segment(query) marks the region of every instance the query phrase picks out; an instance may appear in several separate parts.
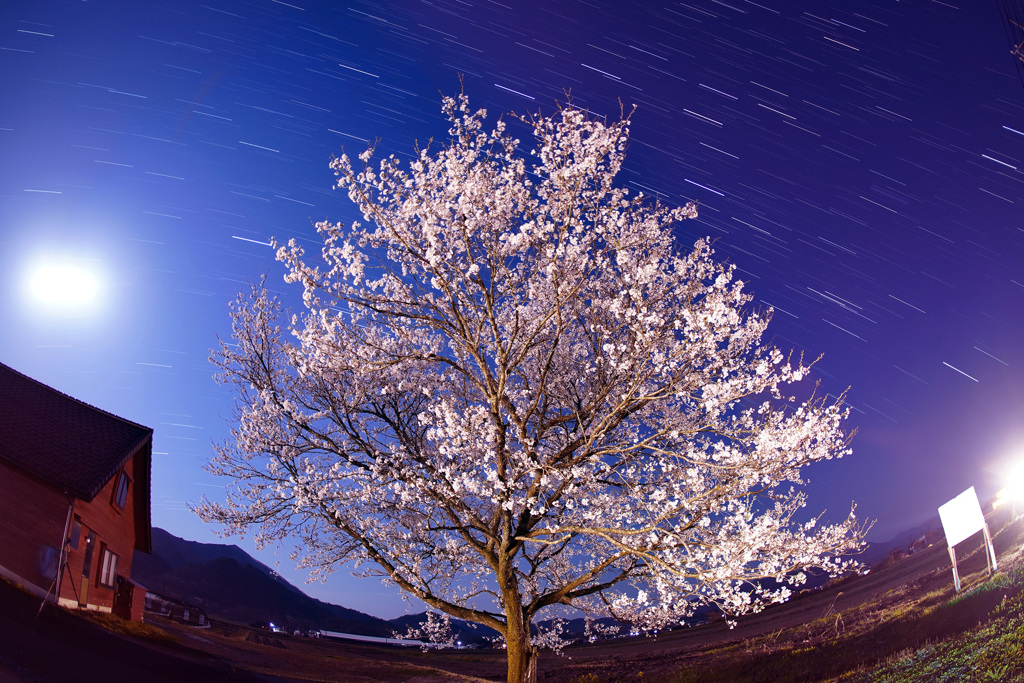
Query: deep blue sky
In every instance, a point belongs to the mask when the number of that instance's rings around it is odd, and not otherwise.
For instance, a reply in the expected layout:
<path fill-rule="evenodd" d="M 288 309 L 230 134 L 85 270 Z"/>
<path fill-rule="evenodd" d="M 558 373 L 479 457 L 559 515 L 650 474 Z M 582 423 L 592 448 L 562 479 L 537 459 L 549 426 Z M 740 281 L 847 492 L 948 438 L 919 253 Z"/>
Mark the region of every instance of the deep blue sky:
<path fill-rule="evenodd" d="M 1014 451 L 1024 456 L 1024 95 L 994 1 L 880 0 L 873 2 L 702 0 L 683 2 L 394 2 L 235 1 L 13 0 L 0 5 L 0 361 L 87 402 L 155 429 L 152 522 L 186 539 L 215 540 L 184 504 L 222 491 L 199 465 L 227 430 L 233 396 L 212 381 L 207 351 L 229 330 L 228 303 L 245 282 L 269 271 L 273 285 L 285 288 L 266 242 L 270 236 L 315 240 L 314 220 L 356 218 L 344 195 L 331 189 L 330 157 L 380 137 L 380 151 L 402 153 L 447 129 L 439 111 L 441 93 L 455 94 L 461 73 L 472 104 L 499 113 L 547 110 L 571 88 L 574 103 L 606 116 L 638 104 L 623 182 L 676 203 L 699 199 L 702 217 L 679 226 L 682 244 L 710 234 L 720 257 L 733 261 L 759 302 L 777 308 L 771 331 L 780 347 L 824 355 L 815 372 L 828 392 L 851 391 L 854 455 L 810 470 L 811 507 L 842 515 L 855 500 L 862 516 L 878 520 L 872 538 L 883 539 L 934 514 L 938 506 L 973 484 L 984 499 L 1000 487 L 999 473 Z M 34 263 L 63 257 L 100 275 L 99 304 L 68 309 L 41 307 L 26 288 Z M 403 608 L 391 590 L 339 573 L 325 586 L 306 586 L 316 596 L 375 614 L 395 617 Z M 259 555 L 301 586 L 285 552 Z"/>

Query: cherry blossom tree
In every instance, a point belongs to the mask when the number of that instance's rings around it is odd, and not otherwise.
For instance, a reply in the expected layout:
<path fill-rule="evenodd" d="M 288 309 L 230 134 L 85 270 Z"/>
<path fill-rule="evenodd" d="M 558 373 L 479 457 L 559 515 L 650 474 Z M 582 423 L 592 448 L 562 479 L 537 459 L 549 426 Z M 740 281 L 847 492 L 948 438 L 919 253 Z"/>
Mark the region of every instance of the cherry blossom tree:
<path fill-rule="evenodd" d="M 441 150 L 421 149 L 407 166 L 392 156 L 374 165 L 370 148 L 358 169 L 346 155 L 332 161 L 338 185 L 360 209 L 364 223 L 317 225 L 324 242 L 321 258 L 310 260 L 295 241 L 274 245 L 289 270 L 285 280 L 303 288 L 303 312 L 289 317 L 260 284 L 233 304 L 233 340 L 214 354 L 223 380 L 237 390 L 237 426 L 207 468 L 232 479 L 226 502 L 202 501 L 198 514 L 236 533 L 253 527 L 259 543 L 298 539 L 300 563 L 322 576 L 347 563 L 396 585 L 440 614 L 489 626 L 505 637 L 509 681 L 531 680 L 537 647 L 558 644 L 558 629 L 530 629 L 539 616 L 611 616 L 648 630 L 677 624 L 700 604 L 713 603 L 733 617 L 785 599 L 811 566 L 837 573 L 849 567 L 836 556 L 859 545 L 864 531 L 853 516 L 829 526 L 797 513 L 805 504 L 801 468 L 848 453 L 844 400 L 818 396 L 808 387 L 799 401 L 783 391 L 807 375 L 808 365 L 761 341 L 772 312 L 754 310 L 732 268 L 715 261 L 707 239 L 685 250 L 675 241 L 683 220 L 698 215 L 694 204 L 672 208 L 614 184 L 629 141 L 629 116 L 611 124 L 567 104 L 553 115 L 516 118 L 534 137 L 527 154 L 500 119 L 491 129 L 463 96 L 443 100 L 451 138 Z"/>

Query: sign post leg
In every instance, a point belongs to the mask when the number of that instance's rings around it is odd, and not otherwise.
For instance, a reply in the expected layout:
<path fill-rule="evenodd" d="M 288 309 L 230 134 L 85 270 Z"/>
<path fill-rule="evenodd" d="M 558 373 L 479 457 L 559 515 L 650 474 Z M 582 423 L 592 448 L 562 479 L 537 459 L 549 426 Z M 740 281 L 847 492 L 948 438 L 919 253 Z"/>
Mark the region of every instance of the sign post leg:
<path fill-rule="evenodd" d="M 960 578 L 958 572 L 955 551 L 951 545 L 948 549 L 952 563 L 952 569 L 954 580 L 955 592 L 959 594 L 961 587 Z"/>
<path fill-rule="evenodd" d="M 987 524 L 984 527 L 984 535 L 987 548 L 987 559 L 990 559 L 989 564 L 989 575 L 998 570 L 996 556 L 991 536 Z"/>

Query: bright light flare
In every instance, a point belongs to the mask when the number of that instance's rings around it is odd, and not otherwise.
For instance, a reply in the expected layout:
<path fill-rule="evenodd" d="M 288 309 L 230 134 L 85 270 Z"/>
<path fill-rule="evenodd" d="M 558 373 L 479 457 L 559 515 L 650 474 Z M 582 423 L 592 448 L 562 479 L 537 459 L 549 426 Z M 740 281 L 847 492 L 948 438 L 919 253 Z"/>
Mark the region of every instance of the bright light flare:
<path fill-rule="evenodd" d="M 1006 497 L 1012 500 L 1020 501 L 1024 501 L 1024 462 L 1018 462 L 1008 470 L 1004 478 Z"/>
<path fill-rule="evenodd" d="M 99 277 L 95 269 L 88 266 L 69 261 L 64 262 L 55 261 L 38 264 L 31 272 L 29 280 L 29 290 L 33 299 L 38 303 L 49 308 L 63 309 L 70 311 L 82 312 L 96 304 L 99 297 L 100 285 Z"/>
<path fill-rule="evenodd" d="M 1024 503 L 1024 460 L 1019 460 L 1005 470 L 1002 477 L 1004 487 L 996 493 L 996 498 L 993 504 L 993 509 L 998 509 L 1008 505 L 1013 505 L 1015 509 L 1022 503 Z"/>

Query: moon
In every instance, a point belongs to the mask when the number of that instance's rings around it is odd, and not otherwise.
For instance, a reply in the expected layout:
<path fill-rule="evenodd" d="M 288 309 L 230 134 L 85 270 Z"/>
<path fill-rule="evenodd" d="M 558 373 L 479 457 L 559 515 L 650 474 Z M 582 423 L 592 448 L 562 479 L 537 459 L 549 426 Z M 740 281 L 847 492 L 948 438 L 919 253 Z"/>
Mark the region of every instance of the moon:
<path fill-rule="evenodd" d="M 93 266 L 69 261 L 48 261 L 37 264 L 30 272 L 29 281 L 29 291 L 34 302 L 49 309 L 55 309 L 67 312 L 84 313 L 96 306 L 99 300 L 100 286 L 99 274 Z"/>

